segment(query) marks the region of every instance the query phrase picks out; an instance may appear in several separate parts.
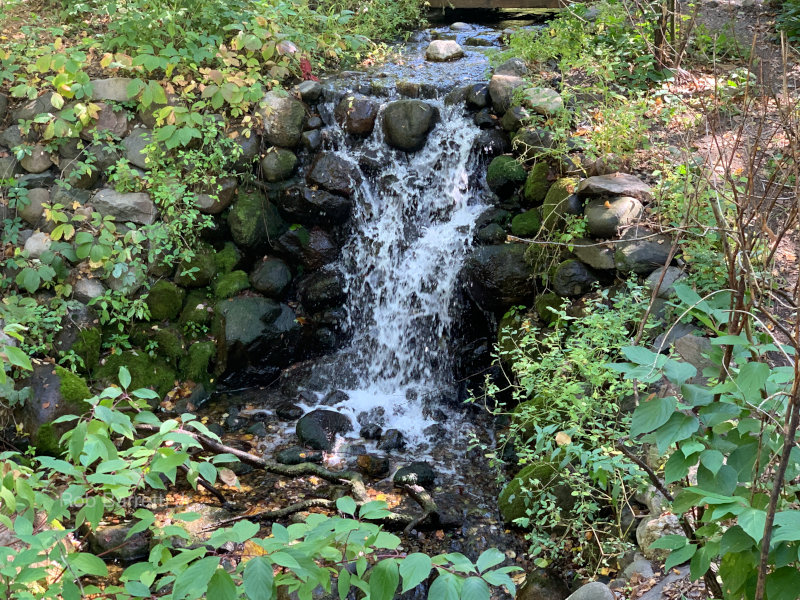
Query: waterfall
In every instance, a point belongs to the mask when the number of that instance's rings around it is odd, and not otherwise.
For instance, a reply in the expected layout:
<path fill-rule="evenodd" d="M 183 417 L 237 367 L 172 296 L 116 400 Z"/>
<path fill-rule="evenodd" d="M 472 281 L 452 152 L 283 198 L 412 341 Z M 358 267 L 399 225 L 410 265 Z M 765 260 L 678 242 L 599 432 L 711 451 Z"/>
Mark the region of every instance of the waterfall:
<path fill-rule="evenodd" d="M 328 376 L 333 387 L 345 388 L 351 399 L 336 409 L 372 412 L 378 407 L 383 425 L 400 429 L 410 438 L 419 437 L 424 428 L 436 422 L 423 415 L 422 400 L 452 385 L 450 335 L 452 331 L 457 276 L 470 246 L 475 221 L 484 208 L 478 197 L 484 183 L 478 173 L 479 153 L 473 149 L 480 131 L 460 106 L 448 106 L 435 101 L 442 116 L 421 151 L 409 154 L 391 149 L 383 139 L 382 108 L 373 133 L 366 141 L 348 142 L 343 132 L 332 122 L 337 153 L 356 167 L 366 154 L 375 169 L 360 170 L 361 182 L 357 191 L 352 236 L 344 248 L 339 267 L 344 275 L 348 296 L 346 325 L 351 336 L 350 347 L 341 352 L 342 359 Z M 343 363 L 350 373 L 346 378 L 341 373 Z"/>

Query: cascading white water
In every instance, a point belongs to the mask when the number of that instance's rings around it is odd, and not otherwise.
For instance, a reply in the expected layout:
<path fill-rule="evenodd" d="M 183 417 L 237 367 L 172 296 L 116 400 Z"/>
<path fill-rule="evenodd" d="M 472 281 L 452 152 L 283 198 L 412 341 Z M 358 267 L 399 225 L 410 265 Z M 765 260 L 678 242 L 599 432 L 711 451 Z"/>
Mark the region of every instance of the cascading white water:
<path fill-rule="evenodd" d="M 380 407 L 384 426 L 399 428 L 412 440 L 435 421 L 423 417 L 421 399 L 452 383 L 449 340 L 456 281 L 471 241 L 474 223 L 484 208 L 478 198 L 482 183 L 475 174 L 478 158 L 472 148 L 480 131 L 459 106 L 446 106 L 436 101 L 441 117 L 422 150 L 409 154 L 392 150 L 383 140 L 380 111 L 373 135 L 367 140 L 348 145 L 342 131 L 338 131 L 338 154 L 355 166 L 366 152 L 372 164 L 380 165 L 376 172 L 364 173 L 356 198 L 353 235 L 343 250 L 340 267 L 346 279 L 348 321 L 352 347 L 344 351 L 352 377 L 346 385 L 350 400 L 336 409 L 352 410 L 354 414 Z M 343 379 L 331 373 L 332 384 Z"/>

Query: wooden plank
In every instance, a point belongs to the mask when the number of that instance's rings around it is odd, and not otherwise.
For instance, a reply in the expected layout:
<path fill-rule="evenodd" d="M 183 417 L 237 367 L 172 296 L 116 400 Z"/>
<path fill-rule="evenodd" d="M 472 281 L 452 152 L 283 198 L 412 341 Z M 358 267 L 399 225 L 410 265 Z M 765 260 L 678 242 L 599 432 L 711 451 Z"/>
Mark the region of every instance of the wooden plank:
<path fill-rule="evenodd" d="M 430 6 L 436 8 L 450 8 L 483 9 L 502 8 L 525 9 L 556 9 L 561 8 L 565 3 L 561 0 L 429 0 Z"/>

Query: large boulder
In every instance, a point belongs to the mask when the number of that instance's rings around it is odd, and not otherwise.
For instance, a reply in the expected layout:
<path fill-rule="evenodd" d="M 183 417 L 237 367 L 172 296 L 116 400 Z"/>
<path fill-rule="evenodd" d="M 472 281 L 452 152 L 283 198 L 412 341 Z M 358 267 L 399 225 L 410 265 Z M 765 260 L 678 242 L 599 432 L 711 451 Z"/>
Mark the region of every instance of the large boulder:
<path fill-rule="evenodd" d="M 111 188 L 104 188 L 97 191 L 92 198 L 91 203 L 95 210 L 103 216 L 113 216 L 118 222 L 130 222 L 143 225 L 150 225 L 155 221 L 157 209 L 149 194 L 140 192 L 130 193 L 121 193 Z"/>
<path fill-rule="evenodd" d="M 641 226 L 635 226 L 626 230 L 620 239 L 624 240 L 616 245 L 615 260 L 616 269 L 624 273 L 633 273 L 644 275 L 652 273 L 656 268 L 664 266 L 669 256 L 672 243 L 671 238 L 664 234 L 659 234 L 651 229 Z"/>
<path fill-rule="evenodd" d="M 677 516 L 671 513 L 665 513 L 657 515 L 649 515 L 644 517 L 636 529 L 636 539 L 642 553 L 648 560 L 657 560 L 662 561 L 666 559 L 671 551 L 667 549 L 659 549 L 650 547 L 655 541 L 667 535 L 682 535 L 684 533 Z"/>
<path fill-rule="evenodd" d="M 531 297 L 535 290 L 533 275 L 525 259 L 526 244 L 503 244 L 501 245 L 483 246 L 476 249 L 468 260 L 465 267 L 470 285 L 469 293 L 482 308 L 490 310 L 503 310 L 513 305 L 523 303 Z"/>
<path fill-rule="evenodd" d="M 547 117 L 556 115 L 564 110 L 564 103 L 560 94 L 556 91 L 550 88 L 542 87 L 534 87 L 526 89 L 523 93 L 523 97 L 522 101 L 523 105 L 534 112 Z"/>
<path fill-rule="evenodd" d="M 569 259 L 559 264 L 553 277 L 552 283 L 554 292 L 560 296 L 567 297 L 576 297 L 590 292 L 598 281 L 591 269 L 578 260 L 573 259 Z"/>
<path fill-rule="evenodd" d="M 281 218 L 276 208 L 261 192 L 241 192 L 232 206 L 228 216 L 228 225 L 233 239 L 236 244 L 245 249 L 255 249 L 267 246 L 271 240 L 277 239 L 286 229 L 286 225 Z"/>
<path fill-rule="evenodd" d="M 515 90 L 526 85 L 525 81 L 519 76 L 511 74 L 497 73 L 492 76 L 489 85 L 489 92 L 494 110 L 496 114 L 501 115 L 505 113 L 511 106 L 513 99 Z"/>
<path fill-rule="evenodd" d="M 294 98 L 284 91 L 273 90 L 266 93 L 257 112 L 262 119 L 264 131 L 263 135 L 266 142 L 272 145 L 287 148 L 294 148 L 300 143 L 303 131 L 303 126 L 305 119 L 305 108 L 302 102 Z"/>
<path fill-rule="evenodd" d="M 290 222 L 297 222 L 310 225 L 330 225 L 343 223 L 348 219 L 351 213 L 353 202 L 349 197 L 331 193 L 322 189 L 316 189 L 306 186 L 294 186 L 287 189 L 276 197 L 277 206 Z"/>
<path fill-rule="evenodd" d="M 150 313 L 151 320 L 155 321 L 172 320 L 176 318 L 180 313 L 182 308 L 186 293 L 184 289 L 169 281 L 165 280 L 160 280 L 151 287 L 146 300 Z"/>
<path fill-rule="evenodd" d="M 297 165 L 298 161 L 297 156 L 290 150 L 282 148 L 273 147 L 266 152 L 260 163 L 261 168 L 261 172 L 265 180 L 269 182 L 278 182 L 283 181 L 291 177 Z"/>
<path fill-rule="evenodd" d="M 334 114 L 337 121 L 347 133 L 357 136 L 367 136 L 372 133 L 377 115 L 379 106 L 377 102 L 371 98 L 360 94 L 344 96 L 335 109 Z"/>
<path fill-rule="evenodd" d="M 429 134 L 439 119 L 439 112 L 437 108 L 423 101 L 410 99 L 395 101 L 388 104 L 384 110 L 383 119 L 383 125 L 387 143 L 394 148 L 408 152 L 414 152 L 423 148 Z"/>
<path fill-rule="evenodd" d="M 643 206 L 638 199 L 628 196 L 622 196 L 605 200 L 600 198 L 592 199 L 585 205 L 584 214 L 586 218 L 588 231 L 594 238 L 610 238 L 616 236 L 621 228 L 628 226 L 636 222 L 643 215 Z"/>
<path fill-rule="evenodd" d="M 130 100 L 128 92 L 128 87 L 134 80 L 130 78 L 119 77 L 94 80 L 90 81 L 92 89 L 91 98 L 97 101 L 105 101 L 126 102 Z"/>
<path fill-rule="evenodd" d="M 250 283 L 255 290 L 271 298 L 279 298 L 285 291 L 292 279 L 292 274 L 287 264 L 281 259 L 274 257 L 264 257 L 264 259 L 256 264 L 249 276 Z"/>
<path fill-rule="evenodd" d="M 579 185 L 576 193 L 580 196 L 628 196 L 642 200 L 649 200 L 653 194 L 650 186 L 641 181 L 638 177 L 632 175 L 621 173 L 606 175 L 600 175 L 584 179 Z"/>
<path fill-rule="evenodd" d="M 43 145 L 38 144 L 30 147 L 30 152 L 20 159 L 19 163 L 22 168 L 29 173 L 39 174 L 48 170 L 53 164 L 50 154 Z"/>
<path fill-rule="evenodd" d="M 335 411 L 322 409 L 318 409 L 308 413 L 299 419 L 296 426 L 296 433 L 301 442 L 306 446 L 316 450 L 331 451 L 337 435 L 349 432 L 353 429 L 352 423 L 348 417 Z"/>
<path fill-rule="evenodd" d="M 489 165 L 486 176 L 487 186 L 502 198 L 508 197 L 516 191 L 526 181 L 527 173 L 520 163 L 516 161 L 513 157 L 503 155 L 493 159 Z"/>
<path fill-rule="evenodd" d="M 426 50 L 426 60 L 434 62 L 443 62 L 456 60 L 464 56 L 464 50 L 455 40 L 433 40 Z"/>
<path fill-rule="evenodd" d="M 128 111 L 120 109 L 104 102 L 99 102 L 96 106 L 98 107 L 97 116 L 91 125 L 82 129 L 80 133 L 80 137 L 85 140 L 90 141 L 96 136 L 110 136 L 116 139 L 124 138 L 129 132 L 131 128 L 131 120 Z"/>
<path fill-rule="evenodd" d="M 88 535 L 89 545 L 92 552 L 109 560 L 134 561 L 145 557 L 149 554 L 151 534 L 149 530 L 142 531 L 129 535 L 134 523 L 129 524 L 102 525 Z"/>
<path fill-rule="evenodd" d="M 307 181 L 311 186 L 315 186 L 332 193 L 350 197 L 354 192 L 358 178 L 355 166 L 334 152 L 321 152 L 317 156 L 312 165 L 307 176 Z"/>
<path fill-rule="evenodd" d="M 304 226 L 290 228 L 277 239 L 273 245 L 276 251 L 288 257 L 291 262 L 300 262 L 307 270 L 316 270 L 337 260 L 339 253 L 339 247 L 328 232 L 318 227 L 308 230 Z"/>
<path fill-rule="evenodd" d="M 150 169 L 145 148 L 151 143 L 152 137 L 152 130 L 145 128 L 136 128 L 126 137 L 122 140 L 122 144 L 125 157 L 131 164 L 142 169 Z"/>
<path fill-rule="evenodd" d="M 321 270 L 304 277 L 298 286 L 298 295 L 303 306 L 307 310 L 317 312 L 340 304 L 346 299 L 346 293 L 344 287 L 344 281 L 340 272 L 334 269 Z"/>

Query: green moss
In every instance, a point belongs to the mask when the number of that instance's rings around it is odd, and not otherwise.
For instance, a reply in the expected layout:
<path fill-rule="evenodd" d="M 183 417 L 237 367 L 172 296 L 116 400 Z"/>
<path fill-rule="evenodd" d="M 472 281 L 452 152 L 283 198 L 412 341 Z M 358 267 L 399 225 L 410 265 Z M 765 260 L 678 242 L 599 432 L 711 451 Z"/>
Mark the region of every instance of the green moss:
<path fill-rule="evenodd" d="M 226 242 L 223 248 L 214 254 L 214 259 L 219 273 L 224 274 L 231 273 L 238 265 L 242 257 L 241 251 L 231 242 Z"/>
<path fill-rule="evenodd" d="M 91 328 L 82 329 L 78 332 L 76 340 L 72 346 L 72 350 L 83 360 L 85 369 L 88 373 L 95 368 L 99 360 L 102 338 L 102 333 L 100 327 L 89 327 Z"/>
<path fill-rule="evenodd" d="M 543 492 L 555 486 L 558 469 L 550 462 L 538 462 L 527 466 L 520 471 L 518 475 L 508 482 L 501 492 L 498 498 L 499 508 L 505 522 L 510 523 L 527 515 L 527 509 L 537 502 Z"/>
<path fill-rule="evenodd" d="M 198 336 L 203 328 L 211 325 L 213 318 L 213 309 L 214 303 L 209 297 L 209 291 L 206 289 L 192 291 L 188 294 L 184 309 L 179 319 L 179 322 L 185 335 L 190 339 Z"/>
<path fill-rule="evenodd" d="M 498 156 L 492 160 L 487 171 L 486 181 L 490 189 L 502 197 L 512 194 L 519 186 L 525 182 L 527 175 L 522 165 L 510 156 Z"/>
<path fill-rule="evenodd" d="M 206 342 L 198 342 L 191 345 L 182 362 L 181 368 L 183 376 L 186 380 L 205 383 L 209 382 L 211 375 L 210 363 L 217 351 L 215 342 L 208 341 Z"/>
<path fill-rule="evenodd" d="M 127 351 L 121 354 L 115 354 L 108 357 L 103 365 L 94 370 L 95 379 L 116 383 L 119 366 L 126 366 L 131 375 L 131 389 L 148 387 L 156 390 L 159 395 L 163 396 L 172 389 L 176 378 L 176 371 L 159 358 L 153 359 L 145 353 L 140 351 Z"/>
<path fill-rule="evenodd" d="M 232 297 L 242 291 L 250 288 L 249 278 L 246 272 L 238 270 L 222 276 L 217 279 L 214 290 L 216 299 L 224 299 Z"/>
<path fill-rule="evenodd" d="M 156 354 L 168 360 L 171 365 L 177 365 L 180 360 L 185 354 L 185 347 L 183 338 L 178 330 L 173 327 L 169 327 L 156 330 L 153 334 L 153 338 L 157 344 Z"/>
<path fill-rule="evenodd" d="M 555 323 L 558 317 L 550 308 L 559 310 L 563 302 L 563 298 L 554 293 L 550 292 L 538 296 L 535 301 L 535 308 L 541 321 L 549 325 Z"/>
<path fill-rule="evenodd" d="M 550 187 L 551 183 L 548 179 L 549 167 L 546 162 L 538 162 L 532 167 L 527 176 L 524 187 L 523 194 L 523 198 L 528 205 L 533 206 L 541 204 L 544 200 Z"/>
<path fill-rule="evenodd" d="M 189 261 L 183 261 L 178 265 L 177 274 L 174 279 L 177 284 L 184 287 L 193 288 L 206 287 L 213 279 L 217 273 L 217 266 L 215 260 L 215 253 L 209 248 L 200 249 Z"/>
<path fill-rule="evenodd" d="M 565 213 L 566 205 L 565 201 L 574 191 L 578 184 L 577 178 L 561 178 L 551 185 L 544 200 L 542 208 L 542 214 L 543 226 L 548 229 L 555 227 Z"/>
<path fill-rule="evenodd" d="M 514 217 L 511 224 L 511 230 L 513 235 L 520 237 L 529 238 L 535 236 L 539 231 L 541 227 L 541 218 L 538 209 L 534 208 Z"/>
<path fill-rule="evenodd" d="M 61 449 L 58 442 L 60 437 L 56 431 L 55 426 L 51 423 L 45 423 L 39 427 L 34 438 L 34 443 L 36 447 L 37 454 L 41 454 L 55 456 L 61 453 Z"/>
<path fill-rule="evenodd" d="M 85 408 L 83 401 L 93 396 L 92 395 L 86 382 L 82 377 L 60 366 L 56 366 L 55 371 L 60 380 L 60 393 L 62 397 L 68 404 L 72 405 L 81 410 Z"/>
<path fill-rule="evenodd" d="M 146 302 L 150 310 L 151 320 L 156 321 L 171 320 L 177 317 L 181 310 L 186 293 L 183 289 L 174 283 L 164 280 L 160 280 L 153 285 L 148 294 Z"/>

